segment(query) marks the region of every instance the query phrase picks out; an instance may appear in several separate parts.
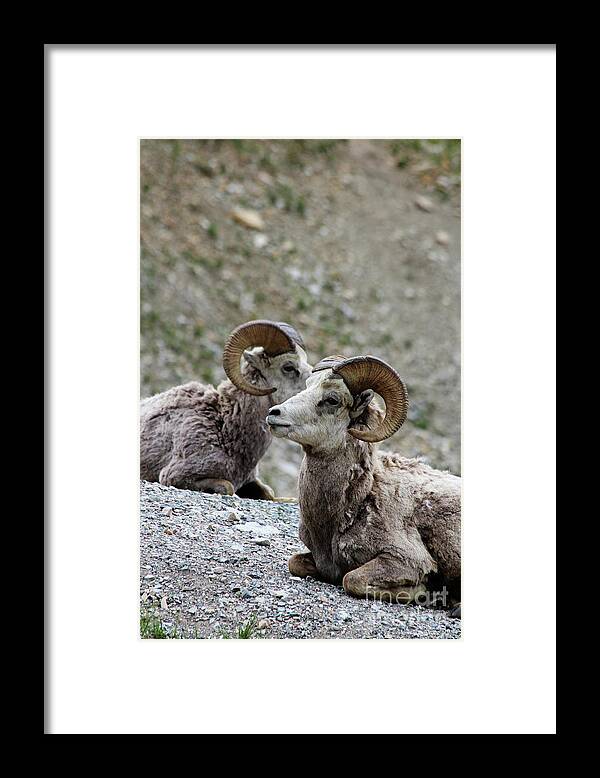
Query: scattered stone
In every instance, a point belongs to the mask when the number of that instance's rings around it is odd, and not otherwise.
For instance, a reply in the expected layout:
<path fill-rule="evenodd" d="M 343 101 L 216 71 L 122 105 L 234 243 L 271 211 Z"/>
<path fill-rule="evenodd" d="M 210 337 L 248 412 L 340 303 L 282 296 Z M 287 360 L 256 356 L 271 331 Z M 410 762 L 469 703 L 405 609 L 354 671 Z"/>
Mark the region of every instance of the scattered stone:
<path fill-rule="evenodd" d="M 253 243 L 256 249 L 261 249 L 265 247 L 269 242 L 269 238 L 265 235 L 260 233 L 255 235 L 253 239 Z"/>
<path fill-rule="evenodd" d="M 444 231 L 438 231 L 435 236 L 436 242 L 440 245 L 444 246 L 448 246 L 450 238 L 448 233 Z"/>
<path fill-rule="evenodd" d="M 262 183 L 266 185 L 270 185 L 273 183 L 273 179 L 271 175 L 265 171 L 260 171 L 257 176 L 258 180 Z"/>
<path fill-rule="evenodd" d="M 266 537 L 279 534 L 280 531 L 275 527 L 271 525 L 256 523 L 258 522 L 250 521 L 238 525 L 237 529 L 244 532 L 249 532 L 262 537 Z"/>
<path fill-rule="evenodd" d="M 259 539 L 254 539 L 254 543 L 257 545 L 264 546 L 270 546 L 270 540 L 266 538 L 257 538 Z"/>
<path fill-rule="evenodd" d="M 240 224 L 248 228 L 260 231 L 264 229 L 265 226 L 262 218 L 258 212 L 252 210 L 240 208 L 236 208 L 232 210 L 231 214 L 234 220 Z"/>
<path fill-rule="evenodd" d="M 433 201 L 429 198 L 425 196 L 421 195 L 415 199 L 415 205 L 421 210 L 428 213 L 434 210 L 434 205 Z"/>
<path fill-rule="evenodd" d="M 245 191 L 243 185 L 238 182 L 232 182 L 227 185 L 226 190 L 229 194 L 241 194 Z"/>

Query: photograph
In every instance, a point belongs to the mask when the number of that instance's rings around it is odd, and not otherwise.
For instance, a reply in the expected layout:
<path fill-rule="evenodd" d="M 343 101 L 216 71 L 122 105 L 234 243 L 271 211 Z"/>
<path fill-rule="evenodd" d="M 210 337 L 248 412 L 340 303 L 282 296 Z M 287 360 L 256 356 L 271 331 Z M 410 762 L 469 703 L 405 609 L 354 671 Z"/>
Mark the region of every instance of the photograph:
<path fill-rule="evenodd" d="M 461 139 L 449 137 L 405 138 L 229 138 L 143 137 L 139 139 L 140 315 L 139 481 L 140 637 L 144 639 L 461 639 Z"/>
<path fill-rule="evenodd" d="M 556 44 L 44 44 L 45 312 L 44 734 L 243 736 L 317 735 L 556 735 L 556 215 Z M 450 716 L 442 688 L 448 681 L 456 688 Z M 375 667 L 383 685 L 364 675 Z M 509 384 L 518 402 L 506 402 Z"/>

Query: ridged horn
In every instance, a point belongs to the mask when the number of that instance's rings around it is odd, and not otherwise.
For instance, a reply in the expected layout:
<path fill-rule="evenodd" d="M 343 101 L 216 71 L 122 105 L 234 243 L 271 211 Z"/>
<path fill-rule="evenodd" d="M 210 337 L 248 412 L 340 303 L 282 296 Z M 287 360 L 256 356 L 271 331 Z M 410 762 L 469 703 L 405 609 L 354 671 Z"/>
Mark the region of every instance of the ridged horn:
<path fill-rule="evenodd" d="M 388 364 L 382 360 L 372 356 L 368 355 L 349 358 L 331 366 L 333 372 L 342 377 L 354 397 L 366 389 L 371 389 L 382 397 L 386 405 L 385 415 L 383 421 L 377 428 L 370 430 L 359 430 L 351 428 L 347 431 L 355 438 L 368 442 L 378 442 L 390 437 L 400 428 L 406 419 L 408 408 L 408 397 L 405 385 L 398 373 Z"/>
<path fill-rule="evenodd" d="M 240 360 L 245 349 L 261 345 L 268 356 L 276 356 L 291 351 L 295 351 L 295 345 L 304 346 L 301 337 L 292 326 L 283 322 L 275 322 L 267 320 L 254 320 L 238 326 L 230 335 L 224 348 L 223 355 L 223 367 L 228 378 L 239 388 L 251 395 L 260 396 L 268 395 L 275 391 L 277 387 L 265 388 L 258 387 L 248 382 L 241 372 Z"/>

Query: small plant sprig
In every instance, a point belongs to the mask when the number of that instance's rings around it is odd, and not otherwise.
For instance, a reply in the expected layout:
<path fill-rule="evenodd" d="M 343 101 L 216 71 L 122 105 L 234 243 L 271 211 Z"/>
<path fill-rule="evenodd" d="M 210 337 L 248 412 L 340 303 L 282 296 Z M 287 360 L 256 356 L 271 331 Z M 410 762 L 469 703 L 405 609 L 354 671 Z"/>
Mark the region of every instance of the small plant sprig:
<path fill-rule="evenodd" d="M 150 610 L 143 610 L 140 614 L 140 637 L 143 639 L 180 639 L 182 636 L 178 633 L 177 629 L 174 625 L 170 630 L 166 630 L 161 620 L 156 613 Z"/>
<path fill-rule="evenodd" d="M 257 637 L 260 637 L 260 634 L 256 634 L 258 631 L 258 617 L 254 613 L 248 621 L 237 627 L 237 635 L 233 636 L 236 639 L 249 639 Z M 221 630 L 220 637 L 223 639 L 232 639 L 231 635 Z"/>

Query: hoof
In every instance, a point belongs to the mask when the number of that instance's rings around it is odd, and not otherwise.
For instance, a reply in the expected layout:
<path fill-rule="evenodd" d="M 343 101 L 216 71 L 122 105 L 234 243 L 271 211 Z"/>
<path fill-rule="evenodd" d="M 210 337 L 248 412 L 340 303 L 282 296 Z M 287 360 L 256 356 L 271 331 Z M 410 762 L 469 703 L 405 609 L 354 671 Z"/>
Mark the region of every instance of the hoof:
<path fill-rule="evenodd" d="M 402 579 L 384 584 L 375 582 L 367 576 L 356 570 L 348 572 L 343 578 L 342 585 L 346 593 L 353 597 L 405 605 L 414 602 L 421 604 L 420 597 L 428 592 L 423 584 L 416 584 L 412 581 Z"/>
<path fill-rule="evenodd" d="M 311 554 L 296 554 L 288 560 L 288 568 L 291 575 L 302 578 L 309 576 L 317 578 L 317 569 Z"/>
<path fill-rule="evenodd" d="M 229 481 L 225 479 L 203 479 L 194 483 L 193 490 L 200 491 L 211 494 L 219 494 L 229 496 L 233 496 L 234 492 L 233 484 Z"/>
<path fill-rule="evenodd" d="M 256 480 L 244 485 L 238 489 L 237 494 L 240 498 L 271 501 L 275 500 L 275 495 L 273 490 L 268 485 Z"/>

